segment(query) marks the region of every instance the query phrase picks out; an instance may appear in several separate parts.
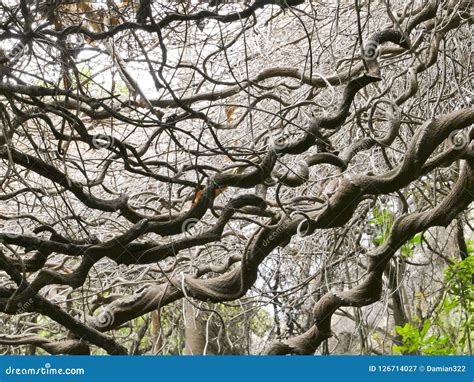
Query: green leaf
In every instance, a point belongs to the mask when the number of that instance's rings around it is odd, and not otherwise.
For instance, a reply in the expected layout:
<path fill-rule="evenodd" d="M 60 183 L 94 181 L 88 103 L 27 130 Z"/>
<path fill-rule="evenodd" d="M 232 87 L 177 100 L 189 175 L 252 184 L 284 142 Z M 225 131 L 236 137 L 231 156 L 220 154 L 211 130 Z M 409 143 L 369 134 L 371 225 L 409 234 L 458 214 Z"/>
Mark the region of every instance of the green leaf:
<path fill-rule="evenodd" d="M 429 320 L 426 320 L 423 325 L 423 327 L 420 333 L 420 335 L 423 339 L 425 337 L 427 333 L 430 328 L 431 325 Z"/>

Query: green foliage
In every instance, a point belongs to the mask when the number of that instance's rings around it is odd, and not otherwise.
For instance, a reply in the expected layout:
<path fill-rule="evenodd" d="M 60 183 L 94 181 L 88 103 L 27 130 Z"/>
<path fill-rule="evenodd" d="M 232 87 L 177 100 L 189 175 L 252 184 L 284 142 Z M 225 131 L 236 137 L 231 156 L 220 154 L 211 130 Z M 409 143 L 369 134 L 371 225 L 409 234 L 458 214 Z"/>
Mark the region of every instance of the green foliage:
<path fill-rule="evenodd" d="M 244 347 L 240 348 L 239 346 L 244 344 L 248 334 L 252 334 L 257 337 L 261 338 L 272 328 L 272 321 L 270 315 L 265 309 L 257 308 L 247 311 L 241 306 L 225 304 L 219 303 L 215 307 L 225 322 L 231 324 L 227 326 L 227 333 L 233 344 L 237 346 L 237 348 L 233 350 L 238 354 L 243 354 L 245 351 Z"/>
<path fill-rule="evenodd" d="M 167 306 L 162 309 L 160 316 L 160 322 L 162 333 L 156 333 L 156 335 L 162 335 L 164 344 L 160 354 L 165 355 L 181 355 L 184 347 L 184 339 L 183 328 L 180 327 L 182 311 L 181 303 L 175 305 Z M 142 344 L 151 344 L 153 340 L 152 336 L 147 334 L 144 338 Z"/>
<path fill-rule="evenodd" d="M 372 239 L 373 244 L 379 246 L 383 244 L 388 238 L 394 222 L 394 217 L 393 213 L 385 209 L 381 210 L 377 209 L 374 209 L 372 219 L 369 220 L 369 224 L 373 227 L 374 235 Z M 405 257 L 411 257 L 413 254 L 413 252 L 417 246 L 421 245 L 422 235 L 419 233 L 407 241 L 401 248 L 401 255 Z"/>
<path fill-rule="evenodd" d="M 203 305 L 204 310 L 200 311 L 201 319 L 210 320 L 210 328 L 215 326 L 220 336 L 220 344 L 225 347 L 227 342 L 224 336 L 224 332 L 219 330 L 221 323 L 216 314 L 210 314 L 211 310 L 218 313 L 226 325 L 226 335 L 236 347 L 233 351 L 237 354 L 245 354 L 245 341 L 249 334 L 257 338 L 263 338 L 273 325 L 269 314 L 265 309 L 258 307 L 249 310 L 237 305 L 223 304 L 215 304 Z M 147 331 L 141 340 L 140 349 L 149 354 L 158 336 L 162 339 L 158 350 L 160 355 L 177 355 L 184 354 L 185 348 L 185 340 L 183 313 L 181 303 L 164 307 L 161 311 L 158 328 L 151 320 Z M 114 331 L 115 336 L 127 342 L 128 347 L 135 338 L 134 333 L 138 333 L 145 321 L 146 315 L 135 319 Z M 102 349 L 97 349 L 95 354 L 106 354 Z"/>
<path fill-rule="evenodd" d="M 419 233 L 414 236 L 405 243 L 401 248 L 401 252 L 402 256 L 409 257 L 413 256 L 413 251 L 417 246 L 421 245 L 421 243 L 422 235 Z"/>
<path fill-rule="evenodd" d="M 115 80 L 115 94 L 122 95 L 129 95 L 129 89 L 125 83 L 126 82 L 124 82 L 120 80 Z"/>
<path fill-rule="evenodd" d="M 93 75 L 92 69 L 89 65 L 86 64 L 78 66 L 79 72 L 79 81 L 82 85 L 84 89 L 89 90 L 95 90 L 102 94 L 104 89 L 99 86 L 98 87 L 96 82 L 92 81 Z M 125 82 L 118 78 L 113 80 L 114 95 L 129 95 L 129 90 Z M 76 75 L 71 77 L 74 88 L 78 86 L 76 79 Z M 104 93 L 104 97 L 108 94 Z"/>
<path fill-rule="evenodd" d="M 252 332 L 259 337 L 263 337 L 267 332 L 267 331 L 271 329 L 273 325 L 270 315 L 266 310 L 262 309 L 258 309 L 256 313 L 252 318 L 250 323 L 250 327 Z"/>
<path fill-rule="evenodd" d="M 428 335 L 429 330 L 431 326 L 430 320 L 425 320 L 421 329 L 414 327 L 412 324 L 408 323 L 403 326 L 396 326 L 396 332 L 402 337 L 403 345 L 394 345 L 393 348 L 394 353 L 400 354 L 404 354 L 418 352 L 425 355 L 448 355 L 456 353 L 456 348 L 450 343 L 450 339 L 447 335 L 442 336 L 438 336 L 434 334 Z"/>
<path fill-rule="evenodd" d="M 461 298 L 468 298 L 472 301 L 473 297 L 474 287 L 472 283 L 472 277 L 474 273 L 474 256 L 470 256 L 462 261 L 457 262 L 447 267 L 444 272 L 444 276 L 447 283 L 448 292 L 456 297 Z"/>
<path fill-rule="evenodd" d="M 386 210 L 380 210 L 376 208 L 373 212 L 373 218 L 369 220 L 369 223 L 374 226 L 375 230 L 374 238 L 372 240 L 375 245 L 382 245 L 389 235 L 394 219 L 393 213 Z"/>
<path fill-rule="evenodd" d="M 468 255 L 474 254 L 474 240 L 466 240 L 466 244 L 467 250 Z"/>
<path fill-rule="evenodd" d="M 80 70 L 79 76 L 79 80 L 82 82 L 90 80 L 92 75 L 92 71 L 90 66 L 88 65 L 84 65 Z"/>
<path fill-rule="evenodd" d="M 402 345 L 393 346 L 394 353 L 402 354 L 417 353 L 425 355 L 439 355 L 466 354 L 469 350 L 469 344 L 474 332 L 473 314 L 474 310 L 474 287 L 472 283 L 472 278 L 474 274 L 474 255 L 460 261 L 456 261 L 445 269 L 444 274 L 446 288 L 442 301 L 437 307 L 433 315 L 422 322 L 418 327 L 409 322 L 402 327 L 396 325 L 396 330 L 402 339 Z M 420 318 L 414 317 L 412 321 L 417 322 Z"/>

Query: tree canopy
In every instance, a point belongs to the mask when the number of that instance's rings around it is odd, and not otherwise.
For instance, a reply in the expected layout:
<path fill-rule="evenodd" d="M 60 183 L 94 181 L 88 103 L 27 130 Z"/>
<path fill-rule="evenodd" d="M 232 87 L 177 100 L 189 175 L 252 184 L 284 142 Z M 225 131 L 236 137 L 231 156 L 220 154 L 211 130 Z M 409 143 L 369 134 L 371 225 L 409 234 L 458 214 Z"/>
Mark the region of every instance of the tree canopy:
<path fill-rule="evenodd" d="M 64 0 L 0 1 L 0 350 L 6 354 L 472 354 L 473 271 L 474 115 L 471 2 L 466 0 L 354 1 L 256 0 L 247 1 L 145 0 L 68 1 Z"/>

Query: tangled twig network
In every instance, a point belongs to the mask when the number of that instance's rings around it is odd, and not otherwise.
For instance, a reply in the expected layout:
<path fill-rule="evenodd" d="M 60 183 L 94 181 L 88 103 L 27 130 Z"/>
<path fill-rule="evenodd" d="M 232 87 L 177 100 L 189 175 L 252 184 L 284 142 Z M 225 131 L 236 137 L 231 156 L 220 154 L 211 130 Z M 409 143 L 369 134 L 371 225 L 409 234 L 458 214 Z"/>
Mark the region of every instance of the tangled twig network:
<path fill-rule="evenodd" d="M 191 2 L 169 1 L 6 1 L 0 2 L 0 252 L 0 351 L 4 354 L 467 354 L 472 352 L 468 297 L 472 287 L 474 152 L 470 1 L 361 2 L 277 0 Z"/>

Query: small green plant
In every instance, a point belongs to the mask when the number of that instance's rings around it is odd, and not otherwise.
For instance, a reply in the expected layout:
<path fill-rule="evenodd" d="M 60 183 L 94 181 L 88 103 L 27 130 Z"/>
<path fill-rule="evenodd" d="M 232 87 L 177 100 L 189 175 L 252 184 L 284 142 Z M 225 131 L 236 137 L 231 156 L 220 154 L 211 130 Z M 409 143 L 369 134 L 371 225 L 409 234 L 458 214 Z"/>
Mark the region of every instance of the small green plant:
<path fill-rule="evenodd" d="M 466 240 L 466 244 L 467 250 L 468 255 L 474 254 L 474 240 Z"/>
<path fill-rule="evenodd" d="M 474 287 L 472 283 L 472 276 L 474 273 L 474 256 L 469 256 L 461 261 L 455 263 L 447 267 L 444 272 L 444 276 L 447 283 L 448 291 L 451 294 L 460 298 L 468 298 L 472 304 L 473 297 Z"/>
<path fill-rule="evenodd" d="M 411 257 L 413 254 L 413 252 L 417 246 L 421 245 L 422 236 L 420 232 L 414 236 L 405 243 L 401 248 L 401 252 L 402 256 L 407 257 Z"/>
<path fill-rule="evenodd" d="M 369 220 L 369 224 L 374 228 L 374 236 L 372 239 L 373 244 L 379 246 L 383 244 L 388 238 L 394 222 L 394 217 L 393 213 L 385 209 L 384 210 L 374 209 L 373 214 L 373 218 Z M 405 257 L 411 257 L 413 254 L 413 252 L 417 246 L 421 245 L 422 235 L 423 234 L 419 233 L 414 236 L 405 243 L 401 248 L 401 255 Z"/>
<path fill-rule="evenodd" d="M 407 354 L 416 353 L 426 355 L 440 355 L 463 354 L 470 352 L 472 347 L 471 340 L 474 330 L 473 314 L 474 310 L 474 287 L 472 283 L 472 277 L 474 273 L 474 256 L 470 256 L 463 260 L 454 262 L 444 270 L 444 277 L 446 285 L 445 293 L 442 300 L 435 310 L 432 316 L 416 326 L 411 323 L 395 327 L 397 333 L 401 336 L 402 344 L 392 346 L 395 354 Z M 419 317 L 414 317 L 411 322 L 415 323 L 420 321 Z"/>
<path fill-rule="evenodd" d="M 420 353 L 426 355 L 446 355 L 455 354 L 456 350 L 450 343 L 450 339 L 447 335 L 437 336 L 436 334 L 428 335 L 429 330 L 431 326 L 430 320 L 425 320 L 421 329 L 413 326 L 412 324 L 408 323 L 403 326 L 396 326 L 396 331 L 402 338 L 403 345 L 394 345 L 393 348 L 394 353 L 401 354 Z"/>
<path fill-rule="evenodd" d="M 393 225 L 394 219 L 393 213 L 386 210 L 380 210 L 376 208 L 373 212 L 373 218 L 369 220 L 369 223 L 375 227 L 375 233 L 372 241 L 376 246 L 382 245 L 389 236 L 392 225 Z"/>

